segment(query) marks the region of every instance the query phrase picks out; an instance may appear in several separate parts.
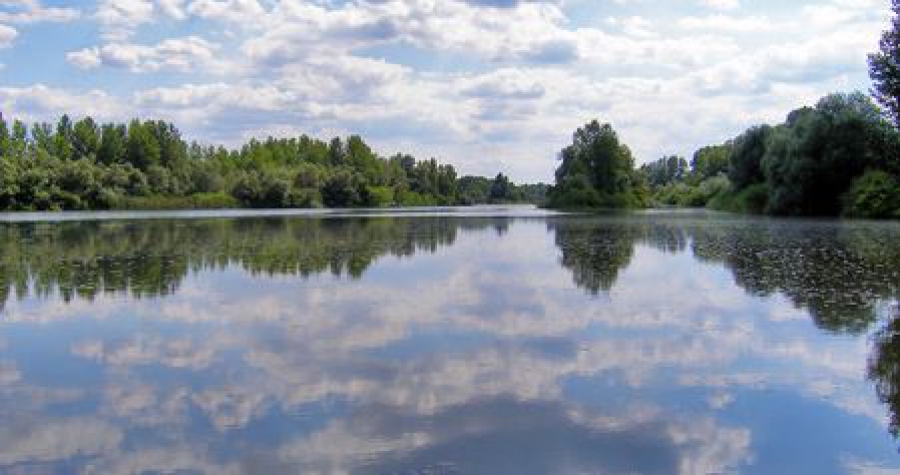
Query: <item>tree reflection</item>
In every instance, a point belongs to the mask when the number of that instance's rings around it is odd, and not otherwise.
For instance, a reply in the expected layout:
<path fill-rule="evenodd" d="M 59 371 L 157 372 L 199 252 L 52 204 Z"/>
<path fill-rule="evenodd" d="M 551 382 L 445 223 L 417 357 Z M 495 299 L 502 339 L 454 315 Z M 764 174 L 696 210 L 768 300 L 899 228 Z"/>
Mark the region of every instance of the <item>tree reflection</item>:
<path fill-rule="evenodd" d="M 458 229 L 494 229 L 501 237 L 511 223 L 505 219 L 412 218 L 282 218 L 43 223 L 0 225 L 0 307 L 13 296 L 23 298 L 30 293 L 43 297 L 57 291 L 65 302 L 75 298 L 92 299 L 100 293 L 126 291 L 134 297 L 166 296 L 176 291 L 187 274 L 205 269 L 235 266 L 254 274 L 309 276 L 322 273 L 359 278 L 381 255 L 410 256 L 418 251 L 431 252 L 454 243 Z M 785 294 L 796 307 L 806 309 L 819 327 L 833 332 L 863 333 L 877 318 L 878 302 L 897 297 L 900 283 L 900 251 L 897 228 L 885 225 L 748 219 L 737 220 L 645 215 L 615 215 L 611 216 L 551 219 L 548 223 L 560 253 L 560 264 L 571 272 L 576 285 L 593 294 L 610 290 L 632 261 L 637 244 L 676 254 L 690 248 L 696 259 L 725 265 L 741 288 L 753 295 Z"/>
<path fill-rule="evenodd" d="M 620 272 L 630 264 L 634 251 L 634 244 L 639 236 L 639 230 L 625 222 L 610 223 L 587 219 L 565 220 L 552 222 L 549 227 L 555 231 L 555 242 L 561 253 L 560 264 L 571 271 L 576 285 L 589 291 L 594 294 L 611 289 L 618 278 Z"/>
<path fill-rule="evenodd" d="M 762 296 L 783 293 L 796 307 L 808 310 L 817 326 L 828 331 L 861 334 L 876 321 L 878 302 L 896 297 L 900 274 L 900 253 L 895 244 L 896 230 L 862 225 L 788 221 L 753 220 L 717 226 L 696 227 L 691 232 L 693 254 L 702 260 L 722 263 L 733 275 L 737 284 L 750 294 Z"/>
<path fill-rule="evenodd" d="M 189 272 L 236 265 L 252 274 L 309 276 L 322 273 L 359 278 L 376 259 L 386 255 L 401 257 L 420 252 L 433 252 L 454 242 L 458 229 L 496 227 L 502 225 L 494 220 L 474 220 L 463 223 L 451 218 L 384 218 L 312 219 L 267 218 L 259 219 L 178 221 L 174 220 L 101 222 L 35 223 L 0 225 L 0 309 L 13 294 L 22 299 L 30 292 L 43 297 L 57 291 L 66 303 L 76 297 L 92 299 L 101 293 L 126 291 L 133 297 L 165 296 L 174 292 Z"/>
<path fill-rule="evenodd" d="M 759 296 L 784 295 L 797 307 L 807 311 L 817 327 L 830 332 L 856 334 L 864 333 L 883 316 L 881 312 L 900 297 L 900 248 L 897 244 L 900 233 L 895 225 L 870 223 L 846 223 L 764 219 L 710 220 L 633 217 L 629 219 L 608 218 L 561 221 L 551 224 L 556 233 L 556 243 L 562 253 L 561 264 L 571 271 L 575 284 L 594 294 L 611 289 L 621 273 L 632 262 L 635 246 L 642 244 L 665 252 L 676 253 L 684 250 L 688 241 L 694 257 L 702 261 L 723 265 L 733 276 L 735 283 L 749 294 Z M 890 411 L 890 430 L 895 437 L 900 437 L 900 311 L 876 334 L 874 350 L 869 363 L 869 377 L 875 384 L 877 395 Z"/>
<path fill-rule="evenodd" d="M 352 285 L 326 278 L 308 286 L 257 281 L 247 274 L 209 280 L 211 272 L 196 277 L 203 292 L 184 291 L 164 302 L 99 302 L 90 309 L 119 317 L 127 307 L 140 326 L 93 318 L 52 320 L 30 338 L 9 338 L 0 354 L 0 379 L 13 389 L 0 396 L 0 410 L 15 414 L 27 430 L 0 430 L 2 441 L 26 440 L 4 460 L 16 465 L 56 446 L 73 449 L 41 458 L 47 470 L 88 459 L 102 473 L 173 471 L 281 473 L 314 472 L 381 473 L 559 473 L 570 472 L 723 473 L 749 462 L 757 441 L 754 429 L 731 426 L 720 411 L 759 383 L 799 392 L 831 370 L 772 351 L 778 366 L 753 367 L 773 380 L 744 371 L 771 348 L 793 348 L 798 336 L 767 320 L 763 326 L 733 318 L 726 309 L 767 308 L 739 299 L 736 306 L 703 306 L 671 291 L 644 298 L 647 289 L 693 289 L 707 281 L 668 282 L 703 268 L 691 256 L 728 269 L 742 289 L 757 295 L 783 294 L 811 312 L 820 326 L 838 331 L 860 331 L 884 308 L 882 299 L 896 295 L 896 230 L 879 226 L 637 215 L 550 218 L 525 227 L 509 219 L 437 218 L 303 218 L 0 225 L 0 298 L 53 292 L 47 303 L 29 302 L 29 316 L 53 308 L 66 315 L 81 315 L 81 307 L 54 308 L 59 296 L 92 298 L 105 291 L 140 297 L 173 294 L 192 273 L 229 267 L 254 275 L 359 277 L 382 255 L 407 256 L 456 244 L 454 252 L 404 265 L 399 276 L 377 272 Z M 869 370 L 883 402 L 900 413 L 900 323 L 893 322 L 878 337 Z M 31 368 L 24 347 L 46 355 L 39 365 L 83 374 L 53 383 L 78 392 L 38 397 L 48 377 Z M 570 278 L 589 295 L 613 289 L 629 265 L 637 271 L 608 302 L 573 293 Z M 108 443 L 83 446 L 55 442 L 79 432 Z M 853 399 L 868 388 L 842 370 L 836 386 L 851 381 Z M 696 394 L 710 399 L 692 410 L 682 403 Z M 176 445 L 192 456 L 167 465 Z M 10 327 L 34 325 L 27 319 L 10 318 Z M 479 262 L 491 245 L 508 246 Z M 632 306 L 648 308 L 646 315 L 627 315 Z M 480 230 L 476 240 L 460 238 L 469 229 Z M 543 246 L 558 250 L 560 268 Z M 545 276 L 560 278 L 564 285 L 548 285 Z M 781 395 L 763 402 L 783 406 Z"/>
<path fill-rule="evenodd" d="M 900 280 L 900 248 L 895 244 L 900 236 L 894 227 L 871 224 L 849 224 L 759 219 L 719 220 L 670 217 L 640 216 L 614 217 L 553 220 L 549 227 L 555 232 L 556 244 L 561 253 L 561 264 L 571 271 L 575 284 L 594 294 L 611 289 L 623 270 L 631 264 L 636 245 L 643 245 L 668 253 L 678 253 L 690 248 L 694 256 L 701 261 L 720 264 L 731 272 L 736 284 L 751 295 L 768 296 L 778 293 L 785 295 L 796 307 L 807 310 L 818 327 L 830 331 L 857 334 L 864 332 L 876 321 L 879 302 L 897 297 Z"/>
<path fill-rule="evenodd" d="M 892 319 L 875 335 L 873 353 L 870 358 L 868 370 L 869 378 L 874 382 L 877 395 L 881 402 L 887 406 L 890 412 L 890 431 L 896 437 L 900 437 L 900 310 L 898 315 Z"/>

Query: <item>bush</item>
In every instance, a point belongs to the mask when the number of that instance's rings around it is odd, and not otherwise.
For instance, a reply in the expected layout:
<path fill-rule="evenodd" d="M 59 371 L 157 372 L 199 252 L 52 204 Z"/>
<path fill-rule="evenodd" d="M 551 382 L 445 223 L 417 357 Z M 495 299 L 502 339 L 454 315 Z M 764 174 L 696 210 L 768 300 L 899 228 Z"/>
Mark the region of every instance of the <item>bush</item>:
<path fill-rule="evenodd" d="M 307 188 L 295 188 L 290 191 L 289 198 L 290 206 L 294 208 L 318 208 L 322 207 L 322 199 L 321 195 L 317 189 Z"/>
<path fill-rule="evenodd" d="M 394 190 L 390 187 L 382 186 L 378 187 L 374 186 L 369 186 L 368 189 L 369 201 L 368 205 L 375 207 L 388 207 L 394 205 Z"/>
<path fill-rule="evenodd" d="M 768 204 L 769 190 L 767 185 L 763 183 L 759 183 L 747 187 L 742 190 L 736 192 L 732 189 L 728 189 L 712 198 L 709 202 L 707 206 L 712 209 L 724 211 L 740 213 L 761 214 L 766 211 Z"/>
<path fill-rule="evenodd" d="M 888 218 L 900 218 L 900 180 L 883 171 L 876 170 L 867 172 L 855 180 L 850 189 L 842 198 L 844 204 L 843 215 L 853 217 L 881 219 Z"/>
<path fill-rule="evenodd" d="M 240 207 L 240 202 L 231 195 L 221 193 L 202 193 L 186 196 L 169 196 L 163 195 L 137 196 L 122 196 L 110 195 L 105 198 L 108 202 L 108 208 L 115 209 L 140 210 L 200 209 L 217 209 L 236 208 Z"/>
<path fill-rule="evenodd" d="M 365 181 L 360 175 L 349 170 L 341 170 L 327 178 L 321 191 L 323 202 L 327 207 L 350 207 L 363 205 L 367 204 L 369 200 L 368 191 Z"/>
<path fill-rule="evenodd" d="M 289 193 L 291 185 L 285 180 L 266 172 L 249 172 L 242 175 L 231 189 L 231 195 L 240 202 L 248 206 L 256 208 L 281 208 L 290 205 Z"/>
<path fill-rule="evenodd" d="M 398 193 L 396 198 L 398 205 L 408 207 L 420 207 L 435 206 L 438 204 L 436 199 L 430 195 L 425 195 L 410 191 L 402 191 Z"/>
<path fill-rule="evenodd" d="M 677 183 L 664 187 L 655 195 L 653 199 L 655 203 L 668 206 L 691 207 L 705 207 L 715 197 L 727 192 L 731 188 L 729 180 L 723 175 L 720 175 L 704 180 L 695 186 L 692 186 L 684 182 Z"/>
<path fill-rule="evenodd" d="M 213 193 L 218 192 L 224 189 L 224 181 L 222 177 L 208 166 L 194 166 L 190 171 L 189 182 L 194 193 Z"/>

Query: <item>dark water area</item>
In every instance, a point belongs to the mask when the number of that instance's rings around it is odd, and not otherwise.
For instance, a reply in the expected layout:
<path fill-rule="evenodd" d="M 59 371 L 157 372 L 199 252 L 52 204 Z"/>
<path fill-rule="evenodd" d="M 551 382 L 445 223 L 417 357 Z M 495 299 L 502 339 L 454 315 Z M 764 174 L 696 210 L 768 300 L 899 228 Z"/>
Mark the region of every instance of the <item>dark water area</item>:
<path fill-rule="evenodd" d="M 0 224 L 0 473 L 507 474 L 879 474 L 900 473 L 896 428 L 900 411 L 900 224 L 756 218 L 701 212 L 658 212 L 604 215 L 555 215 L 524 207 L 382 212 L 3 215 Z"/>

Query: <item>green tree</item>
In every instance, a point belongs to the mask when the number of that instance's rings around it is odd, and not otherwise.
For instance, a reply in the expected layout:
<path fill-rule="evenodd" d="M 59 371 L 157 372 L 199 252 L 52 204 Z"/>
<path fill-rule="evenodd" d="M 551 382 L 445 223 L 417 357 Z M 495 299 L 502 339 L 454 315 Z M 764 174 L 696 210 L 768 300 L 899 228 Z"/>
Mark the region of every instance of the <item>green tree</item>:
<path fill-rule="evenodd" d="M 296 138 L 251 140 L 236 150 L 185 142 L 174 124 L 157 120 L 134 120 L 127 124 L 96 124 L 89 116 L 74 122 L 66 115 L 53 126 L 47 123 L 34 124 L 30 134 L 23 123 L 15 120 L 11 134 L 4 120 L 0 119 L 0 161 L 4 164 L 0 195 L 0 209 L 60 209 L 221 206 L 236 203 L 250 207 L 329 206 L 453 205 L 463 202 L 459 192 L 459 180 L 453 166 L 432 159 L 420 161 L 409 155 L 396 155 L 390 159 L 380 158 L 359 135 L 325 141 L 303 136 Z M 509 181 L 505 200 L 518 199 L 518 188 Z M 490 180 L 482 178 L 486 184 L 484 195 L 475 202 L 486 202 Z"/>
<path fill-rule="evenodd" d="M 635 172 L 633 158 L 628 147 L 620 142 L 617 134 L 609 124 L 601 124 L 595 120 L 576 131 L 573 135 L 573 143 L 562 150 L 560 154 L 561 163 L 556 172 L 556 185 L 551 193 L 551 205 L 559 207 L 580 206 L 594 207 L 598 206 L 625 207 L 644 206 L 646 201 L 645 191 L 641 188 L 643 183 Z"/>
<path fill-rule="evenodd" d="M 876 105 L 866 96 L 860 93 L 848 94 L 834 94 L 821 99 L 814 109 L 806 108 L 791 114 L 786 124 L 777 128 L 769 139 L 762 165 L 765 177 L 770 188 L 769 211 L 776 214 L 801 215 L 835 215 L 841 212 L 841 197 L 849 189 L 855 178 L 861 175 L 869 168 L 884 162 L 882 142 L 887 125 L 883 120 Z"/>
<path fill-rule="evenodd" d="M 501 203 L 510 201 L 514 198 L 513 193 L 513 186 L 508 177 L 499 172 L 492 182 L 489 193 L 489 201 L 493 203 Z"/>
<path fill-rule="evenodd" d="M 893 121 L 894 125 L 900 127 L 900 0 L 892 0 L 892 9 L 894 16 L 891 23 L 891 28 L 883 33 L 880 43 L 879 51 L 870 55 L 868 59 L 871 78 L 873 82 L 873 94 L 876 99 L 887 111 Z"/>
<path fill-rule="evenodd" d="M 368 201 L 365 179 L 348 169 L 341 169 L 326 179 L 321 191 L 323 201 L 326 206 L 333 207 L 346 207 L 365 205 Z"/>
<path fill-rule="evenodd" d="M 13 130 L 11 138 L 11 152 L 10 154 L 16 157 L 22 157 L 25 155 L 27 148 L 27 127 L 21 120 L 15 120 L 13 124 Z"/>
<path fill-rule="evenodd" d="M 641 170 L 645 175 L 649 185 L 653 188 L 661 187 L 684 180 L 688 172 L 688 166 L 687 162 L 684 158 L 675 156 L 661 158 L 653 162 L 642 165 Z"/>
<path fill-rule="evenodd" d="M 12 139 L 8 125 L 0 113 L 0 159 L 1 159 L 10 155 Z"/>
<path fill-rule="evenodd" d="M 767 142 L 772 131 L 771 127 L 767 125 L 762 125 L 750 129 L 736 139 L 731 150 L 729 161 L 728 176 L 736 190 L 740 190 L 754 184 L 762 182 L 765 178 L 762 169 L 762 160 L 766 153 Z"/>
<path fill-rule="evenodd" d="M 106 124 L 101 127 L 101 138 L 98 153 L 98 161 L 106 165 L 119 164 L 123 164 L 127 162 L 127 154 L 128 150 L 127 135 L 126 129 L 124 125 Z"/>
<path fill-rule="evenodd" d="M 95 122 L 89 116 L 75 123 L 71 139 L 74 152 L 74 158 L 79 159 L 91 157 L 95 158 L 98 156 L 100 145 L 100 132 Z"/>
<path fill-rule="evenodd" d="M 54 156 L 63 160 L 68 160 L 72 159 L 74 154 L 73 143 L 74 131 L 72 121 L 67 115 L 63 115 L 58 122 L 56 132 L 53 138 L 54 145 L 52 151 Z"/>
<path fill-rule="evenodd" d="M 699 182 L 716 176 L 722 174 L 727 174 L 729 167 L 729 157 L 732 147 L 729 143 L 724 145 L 708 146 L 702 148 L 695 152 L 691 162 L 691 174 L 694 181 Z"/>
<path fill-rule="evenodd" d="M 844 195 L 843 212 L 847 216 L 867 218 L 900 218 L 900 180 L 890 174 L 880 170 L 872 170 L 864 174 L 855 180 L 849 191 Z"/>
<path fill-rule="evenodd" d="M 137 120 L 133 120 L 128 126 L 126 147 L 127 153 L 127 161 L 142 170 L 148 170 L 151 166 L 160 164 L 161 160 L 161 152 L 160 145 L 155 135 L 151 125 L 146 125 Z"/>

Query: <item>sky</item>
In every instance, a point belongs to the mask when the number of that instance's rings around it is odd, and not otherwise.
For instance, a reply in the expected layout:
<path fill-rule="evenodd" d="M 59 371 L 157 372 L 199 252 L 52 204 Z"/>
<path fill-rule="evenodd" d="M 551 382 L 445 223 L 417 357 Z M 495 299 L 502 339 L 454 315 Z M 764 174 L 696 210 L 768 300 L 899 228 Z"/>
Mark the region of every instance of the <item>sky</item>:
<path fill-rule="evenodd" d="M 790 110 L 806 105 L 831 92 L 870 89 L 865 59 L 890 21 L 888 0 L 220 0 L 0 0 L 0 113 L 29 122 L 54 121 L 62 114 L 121 122 L 134 117 L 172 120 L 187 139 L 235 147 L 252 137 L 311 135 L 325 139 L 337 135 L 360 134 L 382 155 L 405 152 L 454 164 L 461 174 L 492 175 L 502 171 L 518 181 L 551 181 L 559 150 L 570 142 L 573 130 L 593 119 L 611 123 L 641 164 L 673 153 L 690 157 L 697 148 L 726 141 L 754 124 L 781 122 Z"/>

